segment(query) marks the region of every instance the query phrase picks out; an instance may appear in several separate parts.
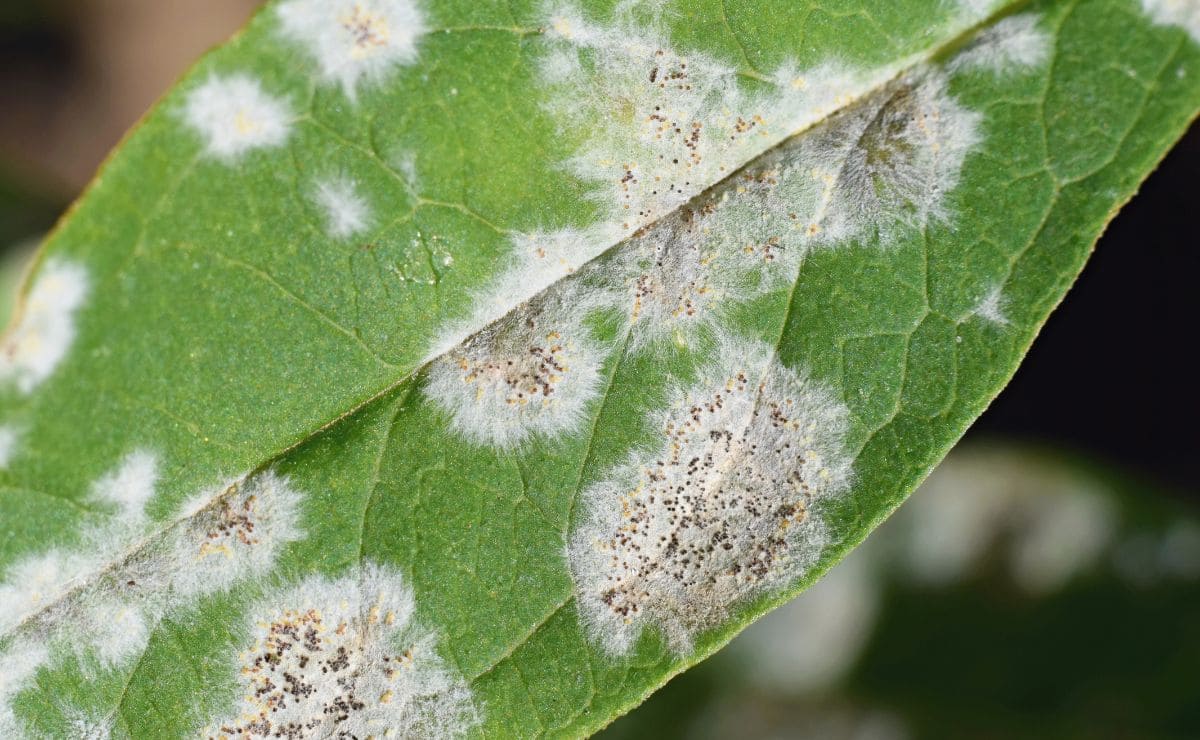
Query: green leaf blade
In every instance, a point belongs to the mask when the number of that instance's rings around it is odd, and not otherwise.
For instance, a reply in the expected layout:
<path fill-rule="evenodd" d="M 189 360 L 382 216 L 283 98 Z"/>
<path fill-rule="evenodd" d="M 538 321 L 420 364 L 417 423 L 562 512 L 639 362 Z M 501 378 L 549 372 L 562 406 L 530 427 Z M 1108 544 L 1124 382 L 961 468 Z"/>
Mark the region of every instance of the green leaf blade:
<path fill-rule="evenodd" d="M 285 696 L 271 665 L 238 663 L 315 609 L 321 638 L 288 654 L 327 662 L 348 645 L 356 694 L 313 674 L 314 693 L 290 694 L 291 717 L 368 732 L 393 726 L 403 734 L 578 735 L 597 729 L 823 573 L 900 503 L 1007 380 L 1042 322 L 1076 275 L 1102 226 L 1196 112 L 1200 55 L 1181 30 L 1151 26 L 1131 1 L 1037 2 L 1023 15 L 985 21 L 989 9 L 921 8 L 888 19 L 849 3 L 838 14 L 800 3 L 748 14 L 681 2 L 661 16 L 651 3 L 550 15 L 430 3 L 415 56 L 400 52 L 383 67 L 294 70 L 298 50 L 272 9 L 203 64 L 126 145 L 51 243 L 28 293 L 27 311 L 54 259 L 86 261 L 88 296 L 63 362 L 29 388 L 6 390 L 4 412 L 18 439 L 0 510 L 14 525 L 0 561 L 16 604 L 0 643 L 10 683 L 0 684 L 5 730 L 60 735 L 96 725 L 119 735 L 221 733 Z M 240 106 L 208 142 L 187 103 L 204 86 Z M 135 645 L 116 656 L 87 626 L 122 614 Z M 112 474 L 126 493 L 152 480 L 144 509 L 110 522 L 124 498 L 96 485 Z M 607 613 L 596 581 L 606 572 L 627 585 L 633 611 Z M 656 484 L 679 480 L 690 486 L 687 502 L 650 501 Z M 589 542 L 640 557 L 637 569 L 590 551 Z M 61 498 L 100 515 L 65 526 Z M 681 535 L 679 548 L 636 539 L 650 529 Z M 150 449 L 152 476 L 128 462 L 135 449 Z M 253 85 L 229 86 L 240 70 L 254 70 Z M 318 709 L 348 700 L 343 720 Z"/>

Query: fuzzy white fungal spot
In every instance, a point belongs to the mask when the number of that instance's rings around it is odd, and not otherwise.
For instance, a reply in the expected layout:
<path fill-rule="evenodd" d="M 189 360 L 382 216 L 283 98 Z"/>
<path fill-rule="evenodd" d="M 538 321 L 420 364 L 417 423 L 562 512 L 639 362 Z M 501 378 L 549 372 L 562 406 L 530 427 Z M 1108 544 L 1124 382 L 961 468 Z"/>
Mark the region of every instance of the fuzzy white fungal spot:
<path fill-rule="evenodd" d="M 314 189 L 314 200 L 322 210 L 326 224 L 327 234 L 336 239 L 343 239 L 357 235 L 366 229 L 370 222 L 370 209 L 365 199 L 358 191 L 356 182 L 344 177 L 319 181 Z"/>
<path fill-rule="evenodd" d="M 980 32 L 964 50 L 955 56 L 950 65 L 953 70 L 983 69 L 998 75 L 1009 75 L 1040 67 L 1049 60 L 1053 38 L 1039 26 L 1039 16 L 1034 13 L 1024 13 L 1003 19 L 992 26 Z"/>
<path fill-rule="evenodd" d="M 91 500 L 114 509 L 111 513 L 85 526 L 80 543 L 75 549 L 60 548 L 27 557 L 10 566 L 0 587 L 0 632 L 5 632 L 47 606 L 57 602 L 110 562 L 142 532 L 148 523 L 144 507 L 153 496 L 158 479 L 156 455 L 144 450 L 135 450 L 125 456 L 115 470 L 106 474 L 92 484 Z"/>
<path fill-rule="evenodd" d="M 0 653 L 0 737 L 11 738 L 21 738 L 27 736 L 25 725 L 14 713 L 12 703 L 17 694 L 26 688 L 37 672 L 48 661 L 48 652 L 44 646 L 30 643 L 21 642 L 9 646 Z"/>
<path fill-rule="evenodd" d="M 557 281 L 573 273 L 595 256 L 621 239 L 618 232 L 602 224 L 588 229 L 565 228 L 559 230 L 512 234 L 513 249 L 509 264 L 492 284 L 477 296 L 471 315 L 464 320 L 453 323 L 436 337 L 426 360 L 432 360 L 456 349 L 481 326 L 485 326 L 504 318 L 516 307 L 549 288 Z M 580 312 L 595 303 L 593 296 L 580 306 Z"/>
<path fill-rule="evenodd" d="M 359 81 L 378 82 L 394 67 L 413 63 L 418 56 L 417 43 L 426 30 L 423 15 L 414 0 L 289 0 L 279 6 L 278 13 L 284 34 L 304 47 L 319 65 L 323 77 L 328 83 L 340 84 L 346 95 L 354 99 Z"/>
<path fill-rule="evenodd" d="M 0 425 L 0 469 L 6 469 L 17 452 L 17 447 L 19 440 L 19 434 L 17 430 L 10 425 Z"/>
<path fill-rule="evenodd" d="M 828 65 L 805 73 L 788 67 L 775 91 L 755 96 L 741 91 L 736 70 L 707 55 L 677 52 L 666 41 L 664 31 L 639 29 L 634 18 L 619 13 L 613 26 L 595 26 L 569 5 L 549 15 L 547 39 L 551 42 L 541 66 L 542 77 L 551 93 L 547 108 L 568 128 L 590 132 L 582 150 L 571 160 L 571 168 L 581 177 L 596 184 L 596 199 L 608 210 L 607 218 L 628 233 L 672 211 L 767 148 L 885 79 L 882 75 L 851 73 Z"/>
<path fill-rule="evenodd" d="M 285 143 L 290 133 L 293 114 L 287 101 L 266 92 L 258 80 L 242 73 L 228 76 L 213 76 L 189 92 L 183 110 L 184 121 L 203 137 L 208 154 L 227 163 L 231 163 L 247 152 L 255 149 L 279 146 Z"/>
<path fill-rule="evenodd" d="M 958 183 L 965 158 L 979 140 L 980 115 L 959 105 L 947 92 L 945 77 L 933 71 L 921 71 L 900 80 L 859 104 L 836 114 L 826 123 L 799 139 L 794 161 L 808 168 L 808 180 L 797 179 L 785 185 L 780 196 L 786 200 L 807 204 L 810 233 L 817 237 L 835 241 L 878 234 L 885 240 L 902 228 L 923 228 L 929 221 L 946 217 L 945 197 Z"/>
<path fill-rule="evenodd" d="M 983 297 L 974 309 L 971 314 L 997 326 L 1003 326 L 1009 323 L 1008 319 L 1005 313 L 1006 300 L 1001 287 L 996 287 Z"/>
<path fill-rule="evenodd" d="M 149 482 L 155 479 L 153 456 L 140 451 L 129 454 L 115 472 L 100 479 L 93 487 L 95 499 L 118 504 L 120 510 L 85 528 L 80 546 L 75 551 L 55 550 L 17 562 L 0 586 L 0 634 L 20 626 L 22 636 L 29 636 L 48 646 L 55 658 L 75 657 L 87 675 L 96 667 L 106 669 L 122 665 L 144 650 L 154 627 L 164 617 L 200 597 L 227 589 L 237 582 L 267 573 L 284 545 L 299 538 L 299 495 L 284 478 L 270 471 L 211 492 L 184 507 L 184 513 L 147 540 L 147 523 L 141 507 L 153 492 Z"/>
<path fill-rule="evenodd" d="M 670 405 L 652 420 L 661 442 L 633 454 L 629 462 L 583 493 L 584 518 L 572 537 L 567 552 L 588 634 L 612 653 L 627 652 L 646 625 L 660 629 L 674 651 L 687 652 L 696 633 L 721 623 L 736 604 L 753 594 L 784 586 L 803 576 L 826 544 L 826 533 L 818 510 L 821 501 L 847 489 L 851 465 L 842 442 L 848 412 L 826 389 L 780 363 L 767 345 L 730 343 L 722 347 L 717 361 L 695 386 L 677 391 Z"/>
<path fill-rule="evenodd" d="M 41 268 L 19 311 L 14 323 L 0 344 L 0 380 L 13 380 L 21 392 L 28 393 L 50 376 L 67 353 L 76 336 L 75 313 L 83 303 L 88 291 L 88 278 L 83 266 L 52 257 Z"/>
<path fill-rule="evenodd" d="M 94 558 L 82 552 L 65 552 L 57 550 L 51 550 L 42 554 L 25 558 L 10 566 L 6 572 L 4 582 L 0 583 L 0 632 L 6 632 L 40 609 L 59 600 L 71 587 L 93 571 L 96 563 Z"/>
<path fill-rule="evenodd" d="M 434 362 L 430 367 L 424 393 L 450 415 L 452 429 L 474 443 L 504 448 L 515 447 L 535 435 L 550 439 L 567 435 L 579 426 L 588 405 L 598 393 L 603 352 L 583 321 L 589 309 L 586 296 L 573 291 L 560 291 L 522 309 L 507 319 L 477 335 Z"/>
<path fill-rule="evenodd" d="M 314 575 L 297 585 L 269 595 L 253 610 L 249 622 L 254 637 L 235 664 L 244 694 L 237 714 L 207 729 L 209 738 L 299 737 L 460 737 L 479 721 L 466 682 L 452 673 L 436 653 L 436 636 L 414 622 L 414 597 L 398 573 L 387 567 L 370 564 L 334 580 Z"/>
<path fill-rule="evenodd" d="M 665 337 L 686 346 L 713 332 L 728 307 L 794 282 L 805 256 L 815 248 L 840 245 L 849 238 L 877 238 L 885 245 L 896 235 L 947 215 L 945 194 L 955 187 L 966 154 L 975 141 L 978 116 L 960 107 L 945 94 L 943 78 L 925 70 L 898 81 L 836 115 L 827 122 L 782 145 L 653 226 L 638 233 L 616 254 L 615 279 L 627 289 L 616 299 L 631 321 L 634 350 Z"/>
<path fill-rule="evenodd" d="M 173 555 L 170 559 L 172 589 L 182 594 L 197 595 L 220 591 L 247 577 L 267 573 L 283 546 L 302 537 L 299 520 L 302 495 L 293 488 L 288 479 L 270 470 L 241 483 L 235 483 L 215 501 L 198 510 L 195 504 L 186 504 L 184 509 L 196 511 L 174 539 Z"/>
<path fill-rule="evenodd" d="M 67 725 L 70 731 L 71 740 L 109 740 L 112 735 L 112 730 L 114 722 L 112 717 L 99 716 L 76 710 L 68 711 Z"/>
<path fill-rule="evenodd" d="M 116 506 L 118 515 L 132 522 L 141 521 L 145 516 L 145 506 L 153 495 L 159 479 L 157 456 L 145 450 L 137 450 L 127 455 L 116 470 L 102 477 L 93 484 L 92 493 L 94 498 L 104 503 Z"/>
<path fill-rule="evenodd" d="M 601 209 L 601 221 L 574 239 L 560 242 L 571 251 L 562 258 L 565 263 L 580 266 L 624 237 L 669 214 L 764 151 L 870 91 L 895 74 L 896 66 L 859 72 L 828 63 L 804 71 L 789 63 L 776 72 L 774 89 L 751 93 L 742 90 L 737 71 L 707 54 L 686 54 L 671 47 L 653 6 L 650 27 L 634 12 L 648 3 L 618 3 L 612 24 L 594 24 L 570 2 L 548 12 L 539 72 L 549 94 L 545 106 L 565 130 L 584 135 L 578 152 L 567 162 L 571 170 L 593 186 L 593 195 Z"/>
<path fill-rule="evenodd" d="M 1194 0 L 1141 0 L 1142 7 L 1155 23 L 1162 25 L 1174 25 L 1183 28 L 1193 40 L 1200 44 L 1200 4 Z"/>
<path fill-rule="evenodd" d="M 480 326 L 491 323 L 626 238 L 638 241 L 625 261 L 621 278 L 635 295 L 628 313 L 639 325 L 634 346 L 665 335 L 686 343 L 727 300 L 738 301 L 779 285 L 781 277 L 792 278 L 809 246 L 877 233 L 887 237 L 904 226 L 921 226 L 945 214 L 944 195 L 956 185 L 965 154 L 977 140 L 978 115 L 962 108 L 947 94 L 943 77 L 929 69 L 888 85 L 900 68 L 917 64 L 912 58 L 885 68 L 855 71 L 829 62 L 806 70 L 787 63 L 772 75 L 773 88 L 743 91 L 736 71 L 706 54 L 685 54 L 670 47 L 652 6 L 650 26 L 633 11 L 647 9 L 644 2 L 619 2 L 611 25 L 595 24 L 569 2 L 548 12 L 538 68 L 548 94 L 545 106 L 568 135 L 580 135 L 581 143 L 566 165 L 591 186 L 601 217 L 592 226 L 515 236 L 512 266 L 476 301 L 472 316 L 436 337 L 429 359 L 451 350 Z M 705 217 L 718 208 L 725 211 L 687 235 L 689 203 L 796 133 L 818 124 L 823 136 L 807 131 L 784 146 L 792 155 L 775 158 L 779 173 L 760 168 L 761 183 L 721 185 L 722 198 L 708 197 L 695 210 Z M 737 247 L 734 254 L 723 254 L 725 238 Z M 835 111 L 849 107 L 853 111 L 826 121 Z M 763 185 L 780 186 L 773 197 Z"/>
<path fill-rule="evenodd" d="M 87 639 L 81 641 L 74 646 L 81 655 L 89 649 L 103 667 L 114 667 L 139 654 L 148 642 L 151 630 L 147 613 L 138 605 L 112 596 L 104 596 L 86 605 L 82 611 L 79 630 L 87 635 Z"/>

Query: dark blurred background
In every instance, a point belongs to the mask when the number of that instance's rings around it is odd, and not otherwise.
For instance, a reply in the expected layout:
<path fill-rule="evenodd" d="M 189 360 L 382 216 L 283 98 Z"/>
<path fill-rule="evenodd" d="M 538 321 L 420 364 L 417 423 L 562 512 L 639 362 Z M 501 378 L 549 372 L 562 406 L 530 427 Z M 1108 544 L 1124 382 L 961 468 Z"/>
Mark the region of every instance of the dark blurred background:
<path fill-rule="evenodd" d="M 1052 317 L 1011 384 L 969 432 L 961 448 L 897 518 L 809 593 L 756 625 L 719 656 L 681 678 L 610 730 L 613 737 L 828 737 L 832 738 L 983 737 L 1200 737 L 1200 525 L 1196 525 L 1200 497 L 1200 364 L 1195 351 L 1200 249 L 1193 233 L 1200 172 L 1200 126 L 1193 127 L 1104 234 L 1079 281 Z M 259 5 L 255 0 L 0 0 L 0 244 L 10 277 L 127 129 L 200 54 L 235 31 Z"/>

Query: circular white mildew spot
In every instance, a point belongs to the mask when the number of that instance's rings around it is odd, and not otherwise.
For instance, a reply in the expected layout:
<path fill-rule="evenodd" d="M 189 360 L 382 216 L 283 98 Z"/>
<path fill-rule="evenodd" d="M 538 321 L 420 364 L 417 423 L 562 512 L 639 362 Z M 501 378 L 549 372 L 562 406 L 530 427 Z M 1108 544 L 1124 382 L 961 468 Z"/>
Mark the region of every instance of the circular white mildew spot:
<path fill-rule="evenodd" d="M 259 81 L 247 74 L 235 74 L 227 76 L 213 75 L 188 93 L 183 110 L 184 121 L 202 137 L 208 154 L 227 163 L 232 163 L 251 150 L 279 146 L 286 141 L 290 133 L 293 115 L 287 102 L 266 92 Z"/>
<path fill-rule="evenodd" d="M 358 185 L 353 179 L 346 177 L 336 177 L 319 180 L 315 185 L 313 191 L 313 200 L 320 209 L 328 236 L 335 239 L 346 239 L 360 234 L 367 229 L 371 221 L 370 207 L 359 191 Z"/>
<path fill-rule="evenodd" d="M 936 70 L 923 70 L 891 83 L 879 92 L 842 111 L 817 128 L 797 140 L 797 146 L 788 151 L 776 195 L 780 201 L 792 203 L 801 224 L 813 240 L 829 245 L 878 234 L 885 246 L 900 229 L 921 227 L 947 216 L 946 196 L 958 185 L 964 160 L 980 139 L 981 114 L 962 107 L 948 94 L 946 78 Z"/>
<path fill-rule="evenodd" d="M 76 337 L 75 314 L 82 305 L 89 289 L 87 271 L 81 265 L 58 258 L 49 258 L 36 274 L 32 286 L 19 307 L 15 322 L 0 343 L 0 381 L 14 381 L 21 393 L 30 393 L 50 376 L 65 357 Z"/>
<path fill-rule="evenodd" d="M 515 447 L 535 435 L 550 441 L 570 434 L 578 428 L 588 406 L 598 393 L 603 352 L 583 320 L 589 308 L 587 297 L 562 287 L 471 339 L 434 362 L 429 369 L 424 392 L 427 397 L 449 414 L 452 429 L 473 443 L 502 448 Z"/>
<path fill-rule="evenodd" d="M 394 67 L 414 63 L 418 57 L 417 42 L 425 32 L 424 17 L 414 0 L 288 0 L 278 6 L 277 12 L 284 35 L 302 46 L 317 63 L 325 81 L 340 85 L 348 97 L 355 98 L 359 81 L 379 81 Z"/>
<path fill-rule="evenodd" d="M 699 383 L 678 391 L 669 407 L 652 420 L 662 439 L 658 446 L 633 453 L 629 462 L 584 492 L 584 519 L 570 540 L 569 558 L 585 626 L 592 638 L 614 653 L 627 652 L 646 625 L 660 629 L 675 652 L 688 652 L 696 633 L 724 621 L 733 606 L 751 594 L 791 584 L 805 573 L 826 544 L 826 533 L 816 508 L 820 501 L 847 489 L 851 462 L 842 444 L 848 412 L 827 390 L 779 363 L 766 345 L 730 342 Z"/>
<path fill-rule="evenodd" d="M 243 579 L 268 572 L 284 546 L 304 536 L 300 524 L 300 511 L 303 495 L 292 487 L 288 479 L 272 471 L 267 471 L 242 482 L 235 483 L 219 493 L 202 494 L 205 504 L 186 503 L 183 509 L 195 512 L 173 534 L 171 555 L 163 563 L 153 562 L 152 567 L 170 570 L 154 579 L 168 579 L 174 592 L 194 596 L 220 591 Z"/>
<path fill-rule="evenodd" d="M 247 618 L 253 637 L 238 654 L 234 670 L 244 692 L 240 705 L 232 716 L 207 728 L 208 737 L 459 737 L 479 721 L 466 682 L 452 674 L 435 652 L 436 637 L 414 623 L 414 597 L 397 572 L 389 568 L 369 564 L 335 579 L 315 575 L 294 586 L 267 593 Z"/>

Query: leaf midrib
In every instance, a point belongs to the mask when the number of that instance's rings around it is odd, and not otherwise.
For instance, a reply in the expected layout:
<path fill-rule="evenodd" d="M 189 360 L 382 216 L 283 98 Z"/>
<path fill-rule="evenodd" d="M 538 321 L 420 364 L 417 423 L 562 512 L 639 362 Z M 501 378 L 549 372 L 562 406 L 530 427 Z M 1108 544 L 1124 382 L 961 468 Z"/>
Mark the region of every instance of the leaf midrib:
<path fill-rule="evenodd" d="M 623 238 L 584 261 L 576 268 L 575 272 L 600 259 L 685 209 L 690 204 L 709 195 L 741 174 L 744 170 L 798 137 L 822 125 L 840 113 L 869 98 L 920 66 L 942 58 L 1000 19 L 1015 12 L 1031 0 L 1008 0 L 985 19 L 902 61 L 892 75 L 867 88 L 859 95 L 831 107 L 828 113 L 789 133 L 730 170 L 725 176 L 714 181 L 679 206 L 641 225 Z M 265 460 L 236 481 L 237 485 L 265 471 L 281 459 L 416 378 L 432 364 L 480 334 L 506 320 L 523 306 L 557 287 L 572 276 L 568 274 L 557 279 L 469 333 L 448 349 L 424 357 L 411 368 L 376 392 L 278 450 L 267 455 Z M 116 570 L 173 529 L 208 511 L 221 502 L 236 486 L 223 489 L 203 506 L 186 515 L 168 519 L 164 525 L 148 532 L 120 553 L 119 557 L 76 580 L 76 584 L 25 617 L 0 636 L 0 641 L 22 632 L 60 604 L 70 600 L 104 576 Z M 31 277 L 45 256 L 44 247 L 31 262 L 22 288 L 27 288 Z M 23 289 L 13 315 L 15 320 L 24 309 L 27 291 Z M 62 223 L 75 210 L 72 206 Z M 9 330 L 16 324 L 10 321 Z"/>

